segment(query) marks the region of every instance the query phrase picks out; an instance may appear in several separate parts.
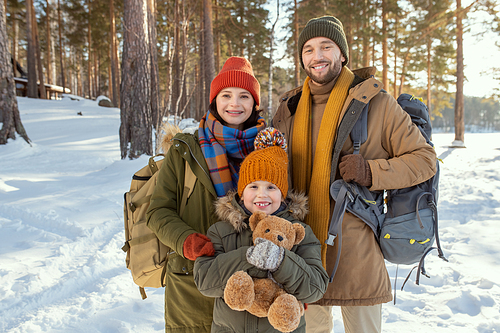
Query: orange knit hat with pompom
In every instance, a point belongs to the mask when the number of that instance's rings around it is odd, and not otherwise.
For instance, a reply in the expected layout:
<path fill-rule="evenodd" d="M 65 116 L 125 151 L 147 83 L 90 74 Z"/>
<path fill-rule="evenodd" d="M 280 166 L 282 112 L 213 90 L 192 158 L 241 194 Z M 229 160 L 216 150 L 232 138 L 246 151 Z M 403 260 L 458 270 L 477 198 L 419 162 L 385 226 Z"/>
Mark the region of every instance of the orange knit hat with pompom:
<path fill-rule="evenodd" d="M 275 128 L 268 127 L 257 134 L 254 142 L 255 150 L 246 157 L 241 165 L 239 173 L 238 190 L 238 194 L 241 198 L 244 189 L 249 184 L 255 181 L 267 181 L 277 186 L 281 191 L 283 198 L 286 198 L 288 190 L 288 157 L 286 152 L 287 144 L 283 134 Z"/>
<path fill-rule="evenodd" d="M 249 91 L 252 95 L 257 105 L 260 105 L 260 85 L 254 74 L 251 64 L 248 60 L 242 57 L 229 57 L 226 61 L 223 67 L 217 76 L 213 80 L 211 83 L 210 96 L 210 103 L 215 98 L 222 89 L 229 87 L 238 87 Z"/>

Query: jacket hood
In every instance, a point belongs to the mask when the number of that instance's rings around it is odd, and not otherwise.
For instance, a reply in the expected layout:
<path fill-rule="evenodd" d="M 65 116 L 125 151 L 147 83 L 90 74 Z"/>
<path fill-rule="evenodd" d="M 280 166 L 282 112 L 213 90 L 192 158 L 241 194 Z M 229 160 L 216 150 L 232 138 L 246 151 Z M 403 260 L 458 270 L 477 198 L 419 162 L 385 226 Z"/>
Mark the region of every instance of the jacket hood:
<path fill-rule="evenodd" d="M 245 220 L 249 217 L 238 203 L 237 195 L 236 191 L 230 191 L 227 195 L 216 200 L 214 204 L 215 206 L 215 212 L 220 220 L 229 222 L 238 233 L 249 227 Z M 287 212 L 291 214 L 292 217 L 300 221 L 304 220 L 308 212 L 308 200 L 306 195 L 302 193 L 298 193 L 293 191 L 289 191 L 286 201 L 287 207 L 284 211 L 277 214 L 277 216 L 281 216 L 283 212 Z"/>

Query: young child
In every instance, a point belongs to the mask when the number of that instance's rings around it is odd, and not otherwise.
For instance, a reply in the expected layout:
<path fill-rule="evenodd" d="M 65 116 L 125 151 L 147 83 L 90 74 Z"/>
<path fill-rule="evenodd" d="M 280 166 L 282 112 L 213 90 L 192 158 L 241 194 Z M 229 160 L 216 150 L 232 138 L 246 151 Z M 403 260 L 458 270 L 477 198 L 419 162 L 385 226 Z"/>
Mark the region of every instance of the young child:
<path fill-rule="evenodd" d="M 277 332 L 269 322 L 267 317 L 259 318 L 246 311 L 235 311 L 228 307 L 223 298 L 225 285 L 232 274 L 238 271 L 244 271 L 253 277 L 266 278 L 268 274 L 288 292 L 304 303 L 314 302 L 320 299 L 326 290 L 328 282 L 328 275 L 321 263 L 321 245 L 309 226 L 301 222 L 307 213 L 307 196 L 288 191 L 288 176 L 287 171 L 288 163 L 285 140 L 281 132 L 269 127 L 258 134 L 254 142 L 255 150 L 244 159 L 240 169 L 237 193 L 229 193 L 216 202 L 216 213 L 221 220 L 210 227 L 207 233 L 215 248 L 215 255 L 211 257 L 200 257 L 196 260 L 194 268 L 194 277 L 196 285 L 203 295 L 215 298 L 212 328 L 212 332 Z M 299 223 L 305 227 L 305 238 L 290 250 L 275 251 L 266 254 L 266 260 L 256 258 L 252 238 L 252 232 L 248 224 L 249 215 L 257 211 L 262 211 L 269 215 L 275 215 L 294 223 Z M 295 332 L 305 332 L 305 321 L 303 315 Z M 258 267 L 263 260 L 267 263 L 267 271 Z"/>

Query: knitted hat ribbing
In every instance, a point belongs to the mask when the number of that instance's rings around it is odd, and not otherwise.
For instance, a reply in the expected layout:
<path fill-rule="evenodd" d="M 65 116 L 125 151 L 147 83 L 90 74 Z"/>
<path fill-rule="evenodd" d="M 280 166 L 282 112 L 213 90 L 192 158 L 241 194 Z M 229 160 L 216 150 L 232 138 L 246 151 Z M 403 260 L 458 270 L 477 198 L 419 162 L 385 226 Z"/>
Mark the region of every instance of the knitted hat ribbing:
<path fill-rule="evenodd" d="M 210 103 L 215 98 L 222 89 L 229 87 L 238 87 L 249 91 L 252 95 L 257 105 L 260 105 L 260 85 L 257 79 L 255 78 L 251 64 L 247 59 L 240 57 L 229 57 L 226 61 L 218 75 L 213 80 L 211 83 L 210 96 Z"/>
<path fill-rule="evenodd" d="M 255 181 L 267 181 L 277 186 L 285 199 L 288 191 L 288 157 L 286 151 L 287 144 L 282 133 L 273 128 L 269 127 L 260 132 L 255 139 L 255 150 L 246 157 L 241 165 L 239 173 L 238 189 L 238 193 L 241 198 L 243 191 L 247 185 Z"/>
<path fill-rule="evenodd" d="M 302 56 L 302 50 L 305 43 L 310 39 L 317 37 L 325 37 L 330 39 L 336 43 L 344 57 L 345 61 L 341 64 L 344 66 L 348 63 L 349 54 L 347 42 L 342 23 L 336 18 L 332 16 L 325 16 L 309 20 L 299 36 L 298 51 L 300 62 L 303 69 L 304 67 Z"/>

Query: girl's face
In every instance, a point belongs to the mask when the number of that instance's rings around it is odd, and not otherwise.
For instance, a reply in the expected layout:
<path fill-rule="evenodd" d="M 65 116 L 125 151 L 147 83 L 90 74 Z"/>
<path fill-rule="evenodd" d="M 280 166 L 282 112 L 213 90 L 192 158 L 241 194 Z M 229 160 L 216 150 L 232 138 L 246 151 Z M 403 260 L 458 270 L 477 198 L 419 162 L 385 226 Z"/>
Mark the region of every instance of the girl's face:
<path fill-rule="evenodd" d="M 243 130 L 243 124 L 251 115 L 253 111 L 254 99 L 249 91 L 238 87 L 229 87 L 221 90 L 216 97 L 217 112 L 222 119 L 226 122 L 226 126 L 236 129 Z"/>
<path fill-rule="evenodd" d="M 281 204 L 282 200 L 282 195 L 280 189 L 275 185 L 267 181 L 255 181 L 248 184 L 243 191 L 242 198 L 245 208 L 252 213 L 259 211 L 264 212 L 269 215 L 277 211 Z"/>

